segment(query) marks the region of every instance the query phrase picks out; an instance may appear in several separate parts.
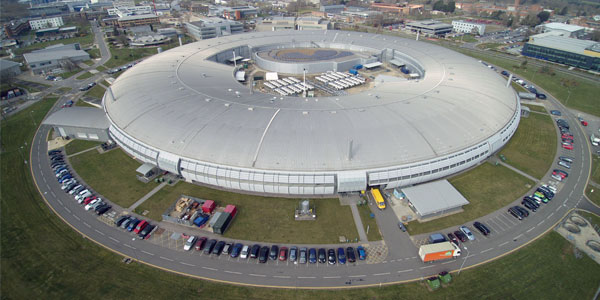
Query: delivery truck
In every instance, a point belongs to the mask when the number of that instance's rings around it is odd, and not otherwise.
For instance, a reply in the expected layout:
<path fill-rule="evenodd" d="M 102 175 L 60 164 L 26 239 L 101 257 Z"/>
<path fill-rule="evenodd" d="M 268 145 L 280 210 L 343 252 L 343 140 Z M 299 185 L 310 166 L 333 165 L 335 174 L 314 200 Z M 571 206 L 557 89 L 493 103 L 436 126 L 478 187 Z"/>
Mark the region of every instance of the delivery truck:
<path fill-rule="evenodd" d="M 433 262 L 446 259 L 459 257 L 461 253 L 460 248 L 451 242 L 443 242 L 439 243 L 422 245 L 419 249 L 419 255 L 423 262 Z"/>

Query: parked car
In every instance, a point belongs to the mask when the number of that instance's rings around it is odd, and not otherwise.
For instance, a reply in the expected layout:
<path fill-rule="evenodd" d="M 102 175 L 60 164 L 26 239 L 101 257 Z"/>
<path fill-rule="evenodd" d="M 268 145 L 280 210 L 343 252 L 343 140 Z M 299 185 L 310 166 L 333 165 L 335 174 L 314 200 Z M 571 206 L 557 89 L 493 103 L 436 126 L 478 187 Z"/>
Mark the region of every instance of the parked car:
<path fill-rule="evenodd" d="M 359 246 L 357 247 L 357 251 L 359 259 L 360 260 L 365 260 L 367 255 L 365 248 L 363 246 Z"/>
<path fill-rule="evenodd" d="M 248 257 L 250 248 L 249 245 L 244 245 L 240 253 L 240 258 L 245 259 L 249 258 Z"/>
<path fill-rule="evenodd" d="M 309 249 L 308 258 L 308 262 L 312 264 L 316 263 L 317 261 L 317 257 L 316 250 L 315 248 L 311 248 Z"/>
<path fill-rule="evenodd" d="M 570 169 L 570 164 L 566 162 L 562 161 L 559 161 L 557 164 L 560 166 L 564 167 L 568 169 Z"/>
<path fill-rule="evenodd" d="M 216 239 L 212 239 L 208 241 L 204 249 L 203 254 L 208 255 L 210 255 L 212 252 L 214 248 L 217 243 L 217 241 Z"/>
<path fill-rule="evenodd" d="M 563 179 L 567 177 L 568 177 L 568 173 L 562 170 L 558 169 L 554 169 L 552 174 L 554 175 L 558 175 L 562 177 Z"/>
<path fill-rule="evenodd" d="M 131 232 L 139 222 L 140 222 L 142 221 L 136 218 L 135 218 L 128 224 L 127 229 L 127 231 Z"/>
<path fill-rule="evenodd" d="M 186 251 L 188 251 L 193 247 L 196 242 L 197 238 L 194 236 L 190 236 L 187 240 L 185 244 L 183 249 Z"/>
<path fill-rule="evenodd" d="M 113 207 L 105 202 L 104 204 L 102 204 L 97 207 L 96 207 L 95 211 L 97 215 L 102 215 L 107 212 Z"/>
<path fill-rule="evenodd" d="M 573 150 L 573 145 L 570 143 L 566 142 L 562 142 L 561 145 L 562 148 L 569 150 Z"/>
<path fill-rule="evenodd" d="M 286 261 L 287 259 L 288 251 L 287 247 L 281 247 L 279 251 L 279 260 L 282 261 Z"/>
<path fill-rule="evenodd" d="M 458 231 L 454 231 L 454 235 L 462 242 L 464 243 L 465 242 L 468 240 L 467 236 L 463 233 L 461 231 L 457 230 Z"/>
<path fill-rule="evenodd" d="M 398 222 L 398 226 L 400 229 L 401 230 L 404 232 L 406 232 L 406 228 L 404 224 L 402 222 Z"/>
<path fill-rule="evenodd" d="M 477 229 L 485 236 L 486 236 L 491 233 L 491 232 L 488 227 L 483 224 L 483 223 L 477 221 L 473 223 L 473 226 Z"/>
<path fill-rule="evenodd" d="M 289 261 L 293 262 L 295 264 L 297 263 L 298 253 L 298 248 L 295 246 L 294 246 L 290 248 L 289 255 Z"/>
<path fill-rule="evenodd" d="M 306 264 L 307 260 L 307 248 L 303 247 L 299 249 L 298 263 L 302 264 Z"/>
<path fill-rule="evenodd" d="M 354 263 L 356 261 L 356 257 L 354 248 L 352 247 L 347 247 L 346 250 L 347 259 L 349 263 Z"/>
<path fill-rule="evenodd" d="M 250 258 L 252 258 L 254 259 L 258 257 L 261 247 L 259 244 L 256 244 L 252 246 L 250 253 Z"/>
<path fill-rule="evenodd" d="M 321 263 L 325 263 L 326 261 L 326 250 L 323 248 L 319 248 L 318 251 L 318 262 Z"/>
<path fill-rule="evenodd" d="M 129 219 L 124 220 L 120 227 L 123 229 L 126 229 L 133 220 L 135 220 L 135 217 L 132 216 L 128 218 Z"/>
<path fill-rule="evenodd" d="M 461 245 L 459 243 L 459 242 L 458 238 L 452 233 L 448 233 L 447 235 L 449 240 L 452 242 L 457 246 Z"/>
<path fill-rule="evenodd" d="M 530 210 L 534 212 L 538 209 L 537 208 L 535 204 L 532 203 L 536 203 L 526 198 L 524 198 L 521 203 L 524 206 Z"/>
<path fill-rule="evenodd" d="M 138 237 L 143 238 L 141 239 L 146 239 L 152 231 L 156 226 L 152 225 L 149 223 L 143 228 L 138 235 Z"/>
<path fill-rule="evenodd" d="M 233 245 L 232 243 L 226 243 L 223 248 L 222 253 L 222 254 L 229 255 L 232 249 Z"/>
<path fill-rule="evenodd" d="M 327 254 L 327 260 L 330 265 L 336 264 L 336 254 L 334 249 L 328 249 Z"/>
<path fill-rule="evenodd" d="M 226 241 L 219 241 L 215 246 L 212 251 L 212 254 L 214 254 L 218 256 L 220 256 L 226 243 L 224 242 Z"/>
<path fill-rule="evenodd" d="M 142 230 L 148 225 L 148 222 L 145 220 L 142 221 L 138 224 L 134 230 L 135 235 L 136 234 L 139 234 L 141 231 Z"/>
<path fill-rule="evenodd" d="M 101 200 L 99 199 L 94 199 L 86 205 L 85 204 L 84 209 L 88 211 L 92 209 L 95 209 L 101 202 Z"/>
<path fill-rule="evenodd" d="M 574 162 L 574 158 L 566 156 L 560 156 L 559 158 L 560 160 L 568 163 L 572 163 Z"/>
<path fill-rule="evenodd" d="M 476 240 L 475 239 L 475 237 L 468 227 L 467 227 L 463 225 L 459 227 L 459 230 L 465 234 L 470 241 Z"/>
<path fill-rule="evenodd" d="M 520 206 L 515 206 L 515 209 L 519 211 L 522 215 L 522 216 L 527 217 L 529 216 L 529 212 L 527 210 Z"/>
<path fill-rule="evenodd" d="M 269 255 L 269 259 L 272 260 L 276 260 L 278 255 L 279 249 L 277 245 L 272 245 L 270 249 Z"/>
<path fill-rule="evenodd" d="M 117 227 L 120 227 L 123 222 L 129 218 L 129 215 L 124 215 L 116 219 L 114 223 Z"/>
<path fill-rule="evenodd" d="M 342 265 L 346 263 L 346 257 L 345 252 L 343 247 L 339 247 L 337 250 L 337 257 L 339 264 L 343 264 Z"/>
<path fill-rule="evenodd" d="M 237 244 L 233 245 L 231 252 L 230 257 L 235 258 L 239 256 L 241 252 L 244 247 L 244 245 L 240 243 L 235 243 Z"/>
<path fill-rule="evenodd" d="M 207 241 L 207 238 L 205 237 L 200 237 L 196 242 L 194 248 L 195 246 L 195 250 L 199 251 L 203 250 Z"/>
<path fill-rule="evenodd" d="M 269 247 L 268 246 L 264 246 L 260 249 L 259 256 L 259 263 L 266 263 L 268 259 L 269 249 Z"/>
<path fill-rule="evenodd" d="M 516 218 L 520 220 L 524 219 L 523 218 L 523 217 L 519 211 L 514 207 L 510 207 L 508 210 L 508 213 L 512 215 Z"/>

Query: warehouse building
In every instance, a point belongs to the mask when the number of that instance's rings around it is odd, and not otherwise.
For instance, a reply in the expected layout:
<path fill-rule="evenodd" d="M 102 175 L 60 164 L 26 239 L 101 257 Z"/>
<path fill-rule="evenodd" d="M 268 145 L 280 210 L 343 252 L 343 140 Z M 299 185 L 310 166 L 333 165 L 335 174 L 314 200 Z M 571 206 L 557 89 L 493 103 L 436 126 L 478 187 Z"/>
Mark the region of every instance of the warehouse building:
<path fill-rule="evenodd" d="M 587 40 L 581 40 L 564 36 L 560 33 L 554 32 L 545 33 L 531 36 L 528 42 L 523 46 L 522 55 L 563 64 L 589 70 L 600 71 L 600 43 Z"/>
<path fill-rule="evenodd" d="M 41 124 L 52 126 L 57 133 L 63 138 L 76 139 L 104 142 L 109 141 L 108 129 L 110 125 L 103 110 L 96 108 L 74 106 L 61 109 L 53 113 L 44 120 Z"/>
<path fill-rule="evenodd" d="M 23 56 L 26 62 L 34 74 L 38 74 L 60 68 L 64 68 L 72 64 L 76 64 L 77 62 L 89 60 L 90 58 L 89 54 L 85 51 L 83 51 L 78 43 L 64 45 L 62 44 L 52 45 L 40 50 L 36 50 L 25 54 Z"/>
<path fill-rule="evenodd" d="M 160 24 L 159 17 L 153 14 L 143 14 L 139 15 L 130 15 L 117 18 L 117 23 L 119 27 L 123 28 L 127 27 L 147 25 L 156 24 Z"/>
<path fill-rule="evenodd" d="M 582 37 L 585 33 L 585 28 L 580 26 L 568 24 L 553 22 L 554 23 L 549 23 L 536 26 L 536 30 L 541 33 L 552 32 L 557 33 L 561 33 L 561 35 L 569 37 L 576 38 Z"/>
<path fill-rule="evenodd" d="M 421 221 L 435 217 L 442 216 L 462 211 L 462 206 L 469 204 L 468 200 L 446 180 L 441 180 L 405 188 L 401 190 L 408 201 L 409 206 L 415 213 Z"/>
<path fill-rule="evenodd" d="M 18 76 L 21 72 L 20 65 L 22 64 L 12 61 L 8 60 L 0 59 L 0 78 L 2 81 Z"/>
<path fill-rule="evenodd" d="M 405 27 L 414 32 L 419 32 L 423 34 L 426 34 L 440 36 L 452 32 L 453 26 L 449 24 L 438 21 L 432 20 L 425 20 L 427 21 L 422 21 L 408 22 Z"/>

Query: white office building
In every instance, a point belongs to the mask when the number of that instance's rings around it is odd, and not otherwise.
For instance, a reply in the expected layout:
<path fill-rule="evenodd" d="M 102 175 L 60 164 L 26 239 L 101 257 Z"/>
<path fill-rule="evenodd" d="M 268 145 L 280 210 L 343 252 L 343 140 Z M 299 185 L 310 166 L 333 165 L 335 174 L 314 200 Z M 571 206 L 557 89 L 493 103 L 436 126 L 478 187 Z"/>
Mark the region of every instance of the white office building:
<path fill-rule="evenodd" d="M 57 17 L 47 18 L 31 20 L 29 21 L 30 27 L 32 30 L 36 30 L 48 28 L 55 28 L 63 26 L 64 24 L 62 17 Z"/>
<path fill-rule="evenodd" d="M 462 20 L 458 20 L 456 21 L 452 21 L 452 25 L 453 29 L 454 32 L 469 33 L 477 32 L 479 35 L 483 35 L 485 32 L 486 25 L 485 24 L 481 24 L 468 22 Z"/>

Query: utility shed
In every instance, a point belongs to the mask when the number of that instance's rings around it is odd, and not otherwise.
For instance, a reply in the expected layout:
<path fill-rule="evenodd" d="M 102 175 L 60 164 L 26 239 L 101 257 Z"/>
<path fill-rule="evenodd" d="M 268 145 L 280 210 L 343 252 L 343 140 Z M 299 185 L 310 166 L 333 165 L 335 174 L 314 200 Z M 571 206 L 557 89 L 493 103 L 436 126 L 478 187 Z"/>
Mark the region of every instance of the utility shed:
<path fill-rule="evenodd" d="M 367 69 L 371 69 L 376 68 L 381 66 L 383 64 L 380 62 L 374 62 L 372 63 L 364 64 L 364 68 Z"/>
<path fill-rule="evenodd" d="M 462 206 L 470 203 L 446 180 L 442 180 L 423 184 L 415 186 L 401 189 L 404 194 L 405 194 L 411 208 L 417 215 L 420 220 L 422 220 L 438 216 L 450 214 L 462 211 Z"/>
<path fill-rule="evenodd" d="M 43 124 L 52 126 L 63 138 L 68 137 L 74 139 L 79 139 L 106 142 L 109 140 L 108 129 L 110 125 L 105 113 L 102 109 L 87 107 L 80 107 L 74 106 L 61 109 L 53 113 L 41 123 Z"/>

